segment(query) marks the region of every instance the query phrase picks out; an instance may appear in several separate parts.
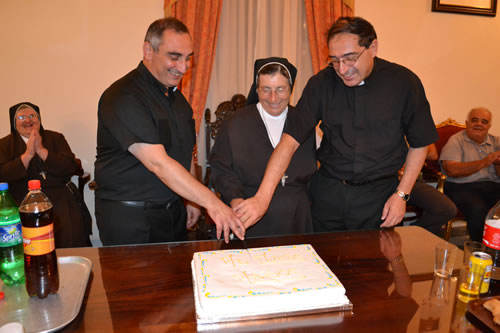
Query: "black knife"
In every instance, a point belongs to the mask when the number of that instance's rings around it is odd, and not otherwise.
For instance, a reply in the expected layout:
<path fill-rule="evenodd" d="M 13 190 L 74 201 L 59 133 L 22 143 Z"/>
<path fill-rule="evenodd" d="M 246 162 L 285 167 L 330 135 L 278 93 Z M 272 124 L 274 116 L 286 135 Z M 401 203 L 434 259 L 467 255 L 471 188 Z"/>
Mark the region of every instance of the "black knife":
<path fill-rule="evenodd" d="M 250 259 L 254 260 L 253 259 L 249 251 L 248 246 L 245 238 L 244 240 L 243 238 L 242 242 L 243 246 L 243 250 L 244 248 L 247 252 L 250 258 Z"/>

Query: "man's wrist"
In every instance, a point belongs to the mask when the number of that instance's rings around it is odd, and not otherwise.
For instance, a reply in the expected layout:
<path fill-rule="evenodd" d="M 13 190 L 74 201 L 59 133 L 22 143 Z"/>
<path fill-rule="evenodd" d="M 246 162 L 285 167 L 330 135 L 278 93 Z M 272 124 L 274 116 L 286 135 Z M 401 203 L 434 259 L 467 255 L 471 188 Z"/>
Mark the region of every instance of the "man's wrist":
<path fill-rule="evenodd" d="M 410 194 L 399 190 L 400 189 L 396 189 L 395 194 L 400 197 L 400 198 L 406 202 L 410 199 Z"/>
<path fill-rule="evenodd" d="M 402 255 L 401 254 L 395 258 L 390 260 L 390 262 L 391 264 L 396 263 L 400 263 L 404 261 L 404 259 Z"/>

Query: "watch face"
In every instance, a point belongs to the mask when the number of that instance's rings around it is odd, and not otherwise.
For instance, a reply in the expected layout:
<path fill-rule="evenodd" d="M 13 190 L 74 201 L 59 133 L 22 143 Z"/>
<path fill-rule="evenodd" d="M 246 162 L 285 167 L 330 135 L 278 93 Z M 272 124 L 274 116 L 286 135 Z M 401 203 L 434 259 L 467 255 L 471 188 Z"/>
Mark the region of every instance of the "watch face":
<path fill-rule="evenodd" d="M 400 191 L 398 191 L 397 194 L 399 196 L 405 201 L 408 201 L 410 197 L 410 195 Z"/>

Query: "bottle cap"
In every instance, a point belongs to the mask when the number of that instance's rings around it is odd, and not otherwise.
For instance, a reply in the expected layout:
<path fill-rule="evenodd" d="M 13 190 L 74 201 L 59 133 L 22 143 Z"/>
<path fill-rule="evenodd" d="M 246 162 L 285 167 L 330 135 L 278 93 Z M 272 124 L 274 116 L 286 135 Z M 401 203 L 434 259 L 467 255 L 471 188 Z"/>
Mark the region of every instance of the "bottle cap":
<path fill-rule="evenodd" d="M 28 183 L 28 189 L 31 190 L 39 190 L 41 188 L 40 181 L 41 180 L 29 180 Z"/>
<path fill-rule="evenodd" d="M 0 184 L 0 191 L 3 191 L 8 190 L 8 183 L 3 182 L 1 183 Z"/>
<path fill-rule="evenodd" d="M 24 329 L 21 323 L 19 322 L 10 322 L 12 323 L 8 323 L 0 327 L 0 333 L 23 333 L 24 331 Z"/>

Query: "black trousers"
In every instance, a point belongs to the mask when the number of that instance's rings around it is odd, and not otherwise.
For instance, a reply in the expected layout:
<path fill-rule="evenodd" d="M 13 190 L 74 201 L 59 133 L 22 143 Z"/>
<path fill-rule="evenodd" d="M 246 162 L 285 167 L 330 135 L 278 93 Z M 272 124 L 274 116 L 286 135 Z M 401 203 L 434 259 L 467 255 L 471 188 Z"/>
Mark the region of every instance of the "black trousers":
<path fill-rule="evenodd" d="M 348 185 L 337 179 L 328 177 L 317 171 L 311 180 L 310 191 L 312 202 L 312 212 L 314 232 L 320 232 L 350 230 L 373 229 L 379 228 L 383 222 L 381 219 L 383 208 L 387 200 L 395 191 L 399 182 L 397 176 L 375 182 L 370 184 L 358 186 Z"/>
<path fill-rule="evenodd" d="M 461 183 L 445 182 L 444 189 L 445 192 L 456 205 L 459 210 L 464 214 L 467 222 L 467 228 L 471 239 L 478 242 L 482 241 L 485 219 L 488 212 L 500 199 L 500 183 L 487 181 L 459 184 Z"/>
<path fill-rule="evenodd" d="M 457 209 L 453 201 L 433 187 L 421 181 L 417 181 L 412 190 L 408 204 L 416 206 L 423 211 L 422 215 L 413 225 L 421 226 L 439 237 L 443 237 L 442 226 L 448 222 L 451 219 L 456 216 Z"/>
<path fill-rule="evenodd" d="M 137 207 L 125 206 L 118 201 L 106 200 L 95 198 L 95 204 L 96 220 L 99 231 L 100 238 L 103 245 L 118 245 L 169 242 L 183 241 L 187 240 L 186 220 L 187 218 L 186 210 L 182 200 L 178 200 L 167 209 Z"/>

